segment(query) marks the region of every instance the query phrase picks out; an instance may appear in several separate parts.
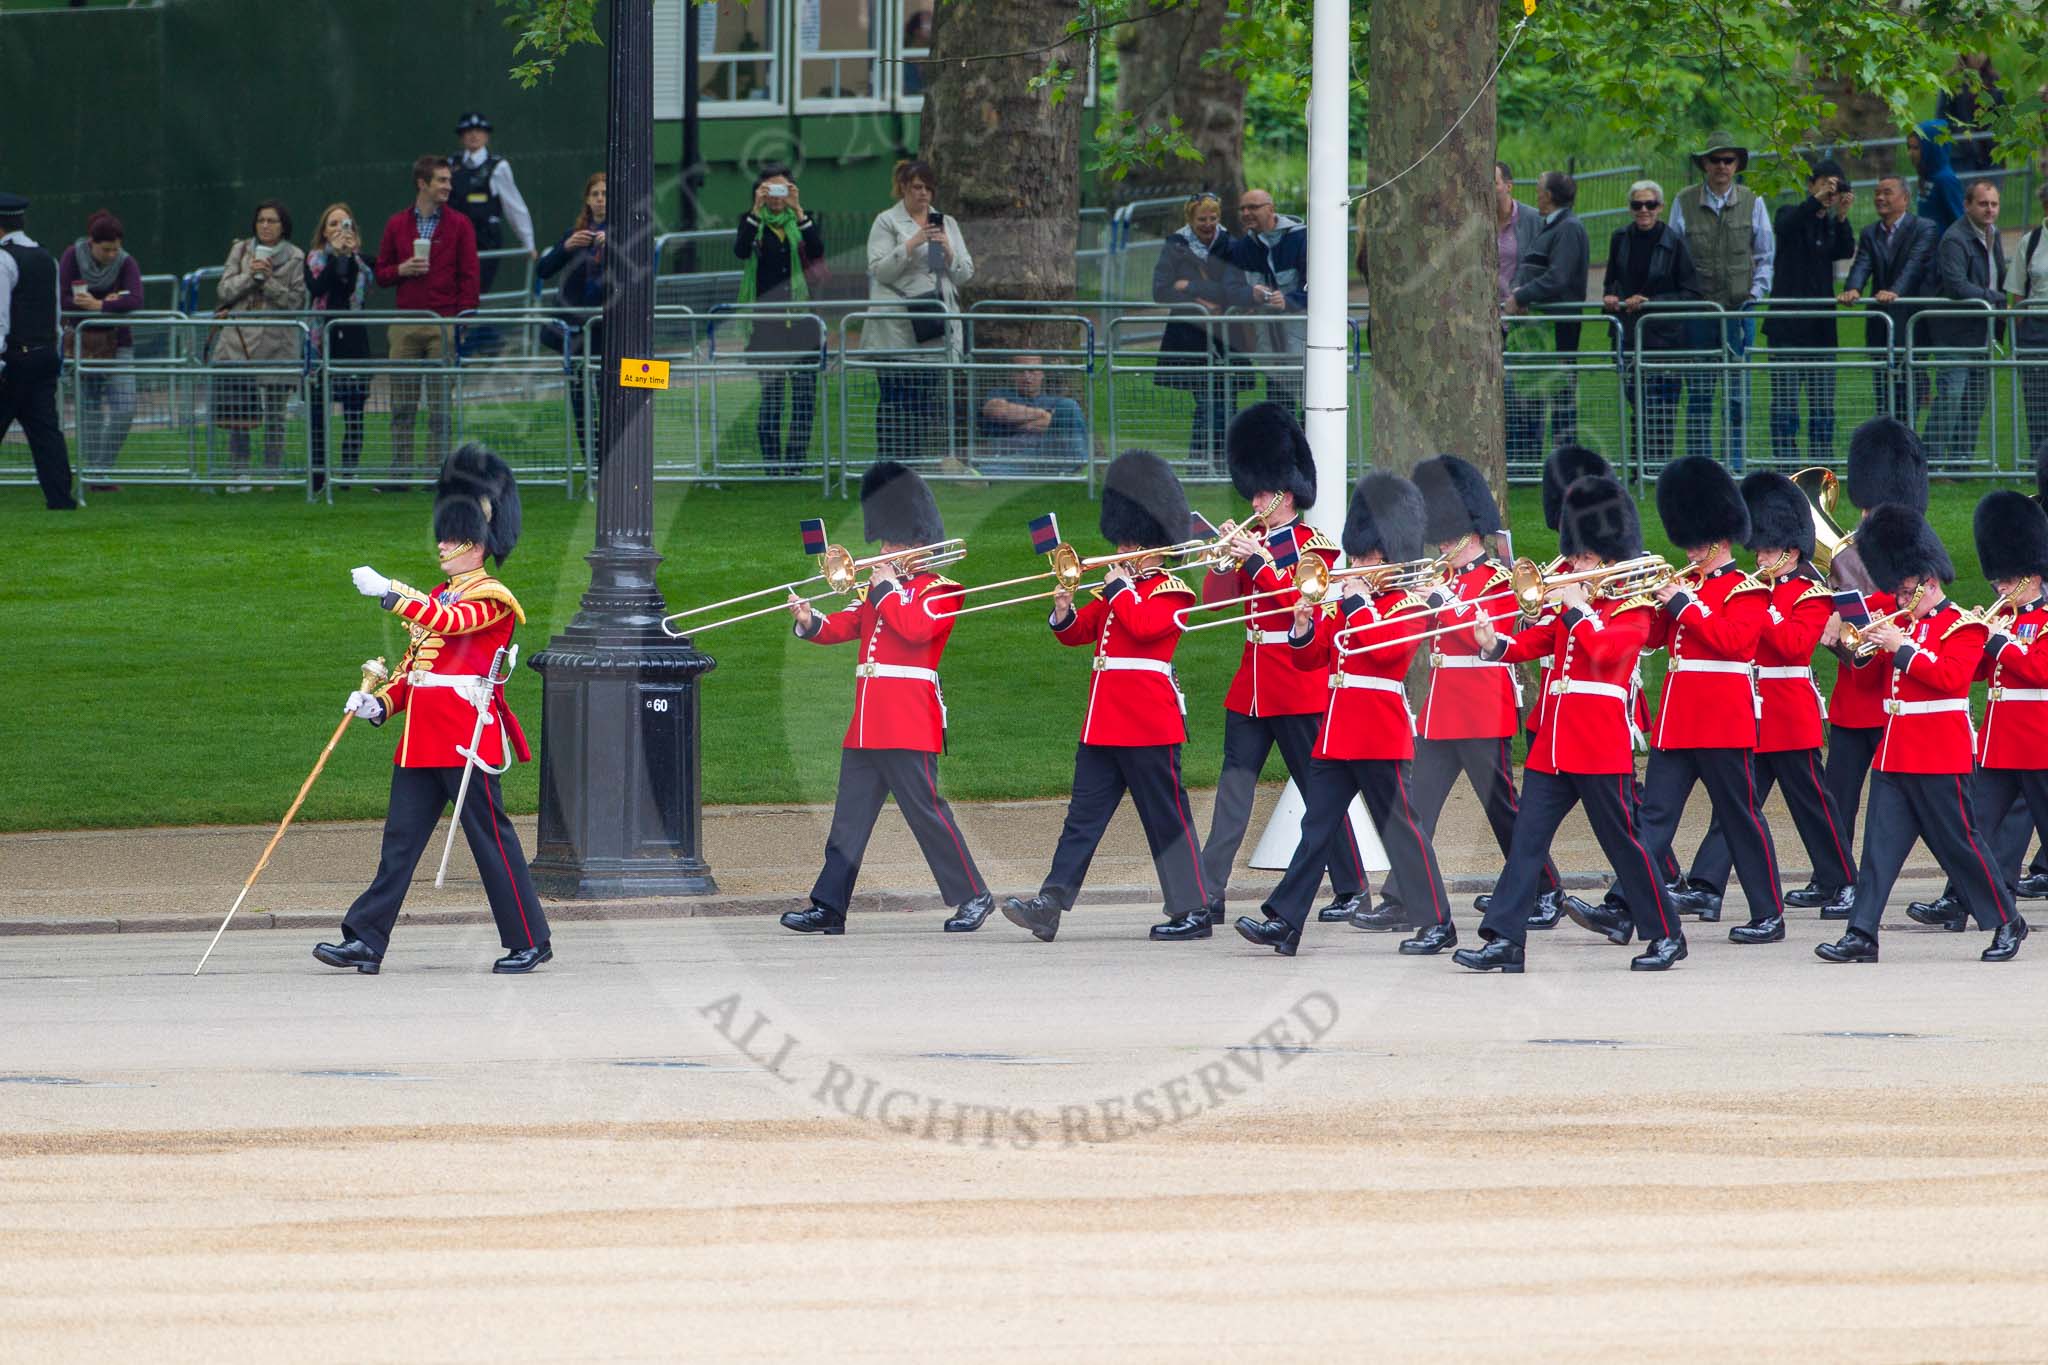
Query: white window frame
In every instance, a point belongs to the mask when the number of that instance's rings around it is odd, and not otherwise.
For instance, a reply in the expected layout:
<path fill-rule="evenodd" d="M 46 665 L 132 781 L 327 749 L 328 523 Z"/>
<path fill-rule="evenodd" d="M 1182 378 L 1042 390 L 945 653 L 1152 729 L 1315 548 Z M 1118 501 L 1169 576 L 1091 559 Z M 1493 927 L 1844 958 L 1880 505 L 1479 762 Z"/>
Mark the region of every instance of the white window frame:
<path fill-rule="evenodd" d="M 714 69 L 767 62 L 769 98 L 761 99 L 712 98 L 699 91 L 699 117 L 728 119 L 783 115 L 789 113 L 790 51 L 788 15 L 792 0 L 733 0 L 751 11 L 765 15 L 769 40 L 758 53 L 714 53 L 700 45 L 700 77 L 708 77 Z M 694 19 L 702 23 L 702 14 L 708 9 L 715 16 L 715 7 L 699 7 L 682 0 L 687 22 Z"/>
<path fill-rule="evenodd" d="M 902 9 L 897 0 L 866 0 L 870 8 L 870 38 L 873 46 L 863 49 L 825 49 L 807 54 L 800 47 L 799 22 L 788 23 L 787 60 L 789 88 L 795 113 L 817 113 L 884 112 L 890 110 L 897 93 L 886 59 L 892 54 L 895 43 L 893 28 Z M 805 61 L 857 61 L 865 57 L 875 64 L 877 94 L 864 97 L 805 96 L 801 93 Z M 787 0 L 792 7 L 803 5 L 809 0 Z M 822 6 L 827 0 L 814 0 Z"/>
<path fill-rule="evenodd" d="M 888 5 L 895 10 L 890 31 L 892 40 L 889 67 L 891 74 L 888 91 L 896 111 L 907 113 L 922 113 L 926 97 L 922 91 L 913 94 L 904 92 L 904 81 L 910 50 L 902 46 L 903 23 L 907 8 L 905 0 L 887 0 Z M 930 49 L 921 50 L 928 61 Z"/>

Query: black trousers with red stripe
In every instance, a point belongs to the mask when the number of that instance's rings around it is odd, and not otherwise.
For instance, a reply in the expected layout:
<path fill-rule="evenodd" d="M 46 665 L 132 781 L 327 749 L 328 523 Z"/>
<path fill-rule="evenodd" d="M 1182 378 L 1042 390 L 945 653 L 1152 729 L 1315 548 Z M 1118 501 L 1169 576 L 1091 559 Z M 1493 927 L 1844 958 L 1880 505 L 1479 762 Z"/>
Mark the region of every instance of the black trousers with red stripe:
<path fill-rule="evenodd" d="M 344 917 L 342 931 L 383 955 L 421 856 L 429 846 L 443 812 L 454 800 L 462 779 L 463 767 L 394 767 L 378 869 L 367 889 L 357 898 Z M 476 864 L 503 945 L 512 952 L 550 943 L 550 932 L 521 845 L 505 811 L 498 777 L 479 770 L 472 776 L 461 814 L 463 832 Z"/>
<path fill-rule="evenodd" d="M 1979 767 L 1975 775 L 1976 812 L 1980 828 L 1989 832 L 1997 874 L 2016 889 L 2016 879 L 2022 875 L 2027 848 L 2037 830 L 2048 835 L 2048 770 Z M 1948 897 L 1958 897 L 1956 882 L 1951 878 L 1943 893 Z"/>
<path fill-rule="evenodd" d="M 1304 793 L 1306 807 L 1299 844 L 1286 872 L 1265 901 L 1266 914 L 1284 919 L 1298 932 L 1303 928 L 1322 876 L 1319 851 L 1327 847 L 1339 824 L 1348 825 L 1348 809 L 1354 794 L 1362 797 L 1387 852 L 1392 873 L 1413 890 L 1415 918 L 1423 923 L 1449 924 L 1450 908 L 1433 845 L 1411 801 L 1409 760 L 1337 760 L 1314 758 Z"/>
<path fill-rule="evenodd" d="M 814 905 L 844 914 L 852 896 L 864 853 L 886 798 L 893 795 L 946 902 L 958 907 L 988 890 L 950 808 L 936 787 L 936 755 L 919 749 L 843 749 L 835 806 L 828 837 L 824 864 L 810 894 Z"/>
<path fill-rule="evenodd" d="M 1169 914 L 1177 919 L 1209 903 L 1203 875 L 1202 848 L 1194 832 L 1192 814 L 1181 773 L 1179 745 L 1114 746 L 1080 743 L 1077 748 L 1070 804 L 1052 863 L 1040 892 L 1068 910 L 1073 906 L 1102 835 L 1127 791 L 1132 798 L 1144 830 Z"/>
<path fill-rule="evenodd" d="M 1247 831 L 1259 778 L 1268 757 L 1277 744 L 1288 773 L 1305 793 L 1321 720 L 1320 713 L 1258 717 L 1226 710 L 1222 761 L 1209 830 L 1204 842 L 1203 874 L 1210 895 L 1218 904 L 1227 891 L 1235 858 Z M 1364 885 L 1363 861 L 1347 820 L 1323 852 L 1333 893 L 1342 898 L 1356 895 Z"/>
<path fill-rule="evenodd" d="M 1915 842 L 1923 839 L 1957 889 L 1958 896 L 1982 928 L 1989 929 L 2007 922 L 2014 914 L 2013 896 L 1997 866 L 1997 855 L 1980 832 L 1972 775 L 1877 772 L 1871 773 L 1869 805 L 1851 927 L 1876 937 L 1888 897 Z"/>
<path fill-rule="evenodd" d="M 1617 886 L 1640 937 L 1647 940 L 1682 936 L 1678 916 L 1667 902 L 1663 884 L 1637 825 L 1638 798 L 1634 773 L 1602 774 L 1550 773 L 1525 770 L 1520 806 L 1508 858 L 1480 930 L 1482 937 L 1526 945 L 1528 913 L 1556 830 L 1570 811 L 1582 802 L 1598 844 L 1617 873 Z"/>
<path fill-rule="evenodd" d="M 1703 784 L 1724 831 L 1753 922 L 1782 914 L 1782 894 L 1773 839 L 1762 809 L 1763 799 L 1754 768 L 1754 752 L 1748 749 L 1716 748 L 1651 749 L 1642 786 L 1641 837 L 1661 866 L 1675 866 L 1672 844 L 1694 785 Z M 1618 886 L 1610 890 L 1609 900 L 1626 899 L 1627 892 Z"/>
<path fill-rule="evenodd" d="M 1756 754 L 1757 801 L 1761 804 L 1775 787 L 1781 791 L 1813 869 L 1813 885 L 1828 898 L 1857 880 L 1851 831 L 1837 810 L 1826 782 L 1821 749 Z M 1686 874 L 1689 881 L 1712 887 L 1717 892 L 1724 890 L 1733 863 L 1718 808 Z"/>
<path fill-rule="evenodd" d="M 1863 802 L 1864 788 L 1885 732 L 1883 727 L 1849 727 L 1829 724 L 1825 777 L 1846 839 L 1853 851 L 1855 837 Z"/>
<path fill-rule="evenodd" d="M 1417 739 L 1416 755 L 1410 767 L 1410 796 L 1418 825 L 1432 842 L 1442 810 L 1460 772 L 1464 774 L 1479 799 L 1503 857 L 1510 849 L 1519 799 L 1513 778 L 1508 737 L 1443 740 Z M 1381 899 L 1391 905 L 1405 905 L 1397 869 L 1382 880 Z M 1553 864 L 1545 859 L 1538 885 L 1538 893 L 1547 893 L 1561 886 Z"/>

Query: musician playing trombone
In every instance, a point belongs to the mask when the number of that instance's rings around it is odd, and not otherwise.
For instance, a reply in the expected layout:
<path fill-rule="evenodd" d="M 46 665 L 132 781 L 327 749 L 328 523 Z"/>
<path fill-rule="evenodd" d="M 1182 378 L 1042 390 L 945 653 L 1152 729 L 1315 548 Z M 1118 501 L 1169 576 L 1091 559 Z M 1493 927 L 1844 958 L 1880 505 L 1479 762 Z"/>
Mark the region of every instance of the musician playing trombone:
<path fill-rule="evenodd" d="M 789 606 L 798 638 L 825 645 L 859 642 L 854 708 L 843 743 L 841 770 L 823 867 L 812 889 L 808 908 L 783 914 L 782 925 L 799 933 L 844 934 L 846 913 L 868 840 L 886 797 L 894 795 L 945 900 L 956 912 L 944 922 L 945 932 L 972 932 L 985 920 L 995 904 L 949 805 L 936 787 L 936 756 L 944 751 L 946 715 L 937 669 L 955 622 L 946 607 L 960 586 L 909 559 L 909 551 L 945 541 L 942 518 L 930 490 L 917 473 L 894 461 L 878 461 L 865 471 L 859 488 L 866 541 L 880 544 L 884 557 L 851 605 L 825 616 L 793 594 Z"/>
<path fill-rule="evenodd" d="M 1615 566 L 1639 557 L 1643 546 L 1633 497 L 1613 478 L 1586 475 L 1564 488 L 1559 505 L 1560 548 L 1571 572 L 1544 593 L 1557 612 L 1503 639 L 1484 618 L 1473 629 L 1483 658 L 1516 663 L 1552 656 L 1548 701 L 1527 758 L 1522 796 L 1507 861 L 1480 929 L 1484 947 L 1457 950 L 1453 960 L 1475 971 L 1523 971 L 1529 912 L 1555 831 L 1573 806 L 1583 804 L 1597 841 L 1619 875 L 1635 928 L 1650 947 L 1630 963 L 1633 970 L 1666 970 L 1687 954 L 1683 932 L 1635 824 L 1635 783 L 1629 709 L 1629 679 L 1650 632 L 1655 600 L 1623 579 L 1601 580 Z M 1584 910 L 1566 902 L 1576 921 Z"/>
<path fill-rule="evenodd" d="M 1294 956 L 1321 876 L 1322 853 L 1338 825 L 1346 824 L 1353 795 L 1363 796 L 1393 868 L 1414 903 L 1419 931 L 1398 946 L 1403 955 L 1433 955 L 1457 944 L 1457 935 L 1436 854 L 1411 802 L 1409 768 L 1414 751 L 1413 724 L 1404 677 L 1420 645 L 1414 625 L 1428 604 L 1401 583 L 1373 582 L 1369 566 L 1419 559 L 1423 542 L 1423 496 L 1409 480 L 1380 471 L 1365 474 L 1353 491 L 1341 540 L 1348 568 L 1368 567 L 1365 575 L 1344 578 L 1339 600 L 1317 607 L 1303 601 L 1294 606 L 1288 643 L 1297 667 L 1327 681 L 1328 697 L 1303 794 L 1307 808 L 1291 865 L 1264 904 L 1264 918 L 1239 917 L 1234 927 L 1245 940 Z M 1336 642 L 1341 630 L 1350 642 L 1340 651 Z"/>
<path fill-rule="evenodd" d="M 1235 490 L 1251 503 L 1262 530 L 1255 535 L 1251 524 L 1227 528 L 1236 560 L 1207 574 L 1200 588 L 1204 604 L 1239 599 L 1257 591 L 1263 599 L 1245 609 L 1246 645 L 1226 695 L 1222 764 L 1204 854 L 1204 875 L 1210 898 L 1209 924 L 1219 924 L 1233 865 L 1248 826 L 1260 773 L 1276 743 L 1290 776 L 1304 792 L 1327 690 L 1323 679 L 1296 668 L 1289 654 L 1288 628 L 1297 599 L 1290 572 L 1300 558 L 1313 554 L 1334 565 L 1340 547 L 1298 520 L 1313 505 L 1317 494 L 1314 460 L 1305 435 L 1287 408 L 1267 401 L 1247 408 L 1232 421 L 1227 434 L 1227 459 Z M 1324 921 L 1344 920 L 1361 905 L 1365 868 L 1348 820 L 1344 821 L 1324 853 L 1334 898 L 1317 916 Z"/>

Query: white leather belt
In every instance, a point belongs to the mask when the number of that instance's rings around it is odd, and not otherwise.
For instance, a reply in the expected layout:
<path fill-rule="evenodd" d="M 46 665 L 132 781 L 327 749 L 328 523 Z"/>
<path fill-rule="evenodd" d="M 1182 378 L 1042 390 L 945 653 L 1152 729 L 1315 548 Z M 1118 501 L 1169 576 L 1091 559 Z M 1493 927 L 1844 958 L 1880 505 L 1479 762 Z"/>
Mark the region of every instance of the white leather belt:
<path fill-rule="evenodd" d="M 1814 676 L 1810 667 L 1758 667 L 1756 676 L 1761 680 L 1801 680 L 1811 682 Z"/>
<path fill-rule="evenodd" d="M 1557 696 L 1578 693 L 1611 698 L 1627 704 L 1629 697 L 1628 689 L 1619 685 L 1593 681 L 1564 678 L 1551 682 L 1547 690 L 1550 695 Z"/>
<path fill-rule="evenodd" d="M 1119 657 L 1095 655 L 1091 664 L 1095 672 L 1112 671 L 1140 671 L 1172 676 L 1172 664 L 1166 661 L 1142 658 Z"/>
<path fill-rule="evenodd" d="M 1902 701 L 1889 698 L 1884 704 L 1885 711 L 1892 716 L 1932 714 L 1955 712 L 1968 713 L 1970 704 L 1968 698 L 1948 698 L 1928 701 Z"/>
<path fill-rule="evenodd" d="M 1256 645 L 1277 645 L 1290 643 L 1290 632 L 1286 630 L 1270 630 L 1248 629 L 1246 635 L 1247 642 Z"/>
<path fill-rule="evenodd" d="M 470 704 L 488 715 L 496 685 L 483 675 L 461 675 L 436 673 L 413 669 L 406 676 L 409 685 L 416 688 L 447 688 L 457 690 Z"/>
<path fill-rule="evenodd" d="M 856 678 L 890 678 L 923 681 L 938 685 L 939 675 L 935 670 L 910 666 L 903 666 L 871 662 L 865 662 L 856 666 L 855 672 Z"/>
<path fill-rule="evenodd" d="M 1372 675 L 1359 675 L 1333 671 L 1329 678 L 1329 685 L 1332 690 L 1354 688 L 1394 693 L 1406 697 L 1405 685 L 1402 680 Z"/>
<path fill-rule="evenodd" d="M 2048 701 L 2048 689 L 2025 689 L 2000 686 L 1994 686 L 1989 691 L 1989 698 L 1994 701 L 2018 701 L 2037 702 Z"/>
<path fill-rule="evenodd" d="M 1433 667 L 1454 669 L 1465 668 L 1512 668 L 1511 664 L 1501 661 L 1488 660 L 1476 655 L 1456 655 L 1432 654 L 1429 661 Z"/>
<path fill-rule="evenodd" d="M 1749 675 L 1754 667 L 1749 662 L 1736 660 L 1695 659 L 1680 657 L 1669 661 L 1667 673 L 1693 672 Z"/>

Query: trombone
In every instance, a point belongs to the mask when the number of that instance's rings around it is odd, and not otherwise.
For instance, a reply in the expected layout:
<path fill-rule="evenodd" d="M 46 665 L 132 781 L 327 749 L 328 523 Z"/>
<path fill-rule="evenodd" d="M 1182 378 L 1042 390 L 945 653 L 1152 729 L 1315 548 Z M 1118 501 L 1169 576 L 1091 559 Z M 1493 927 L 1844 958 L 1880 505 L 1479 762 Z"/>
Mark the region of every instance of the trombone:
<path fill-rule="evenodd" d="M 1594 597 L 1618 600 L 1649 592 L 1667 584 L 1696 585 L 1704 575 L 1697 565 L 1674 566 L 1658 555 L 1648 554 L 1589 570 L 1561 573 L 1542 567 L 1529 558 L 1517 559 L 1511 569 L 1511 592 L 1518 606 L 1515 611 L 1486 614 L 1481 619 L 1491 622 L 1536 615 L 1558 589 L 1574 582 L 1586 586 Z M 1377 643 L 1376 648 L 1388 648 L 1472 628 L 1476 621 L 1464 621 Z M 1340 652 L 1350 650 L 1349 637 L 1409 616 L 1428 616 L 1440 609 L 1404 613 L 1337 633 L 1336 640 Z M 1474 601 L 1508 595 L 1496 592 Z"/>
<path fill-rule="evenodd" d="M 1054 588 L 951 610 L 943 615 L 954 617 L 1047 599 L 1061 589 L 1076 593 L 1102 585 L 1081 582 L 1089 571 L 1113 564 L 1158 556 L 1173 561 L 1172 568 L 1185 568 L 1200 565 L 1216 567 L 1236 561 L 1227 554 L 1225 541 L 1243 527 L 1208 538 L 1188 540 L 1169 546 L 1084 558 L 1070 545 L 1062 542 L 1047 552 L 1049 569 L 1037 573 L 966 587 L 948 595 L 954 600 L 1053 578 Z M 1264 513 L 1256 513 L 1247 526 L 1263 518 Z M 927 614 L 937 617 L 926 604 Z"/>
<path fill-rule="evenodd" d="M 1186 607 L 1175 613 L 1175 621 L 1185 633 L 1244 623 L 1241 617 L 1230 617 L 1189 625 L 1187 618 L 1193 614 L 1280 596 L 1291 591 L 1311 606 L 1323 601 L 1338 581 L 1359 580 L 1373 594 L 1395 590 L 1426 591 L 1440 586 L 1447 580 L 1448 560 L 1442 557 L 1331 569 L 1321 556 L 1311 554 L 1300 560 L 1289 588 L 1261 591 Z M 1264 609 L 1254 609 L 1252 616 L 1264 614 Z"/>
<path fill-rule="evenodd" d="M 897 563 L 905 574 L 939 568 L 962 561 L 968 552 L 963 538 L 951 538 L 896 553 L 855 558 L 843 546 L 829 545 L 821 557 L 821 571 L 807 577 L 753 591 L 665 616 L 660 625 L 671 638 L 681 638 L 754 618 L 786 611 L 794 602 L 817 602 L 833 596 L 853 595 L 861 590 L 860 574 L 887 563 Z M 779 593 L 788 594 L 783 600 L 768 606 L 678 629 L 673 623 L 708 612 Z M 828 590 L 807 596 L 798 594 L 795 589 L 823 580 Z"/>

